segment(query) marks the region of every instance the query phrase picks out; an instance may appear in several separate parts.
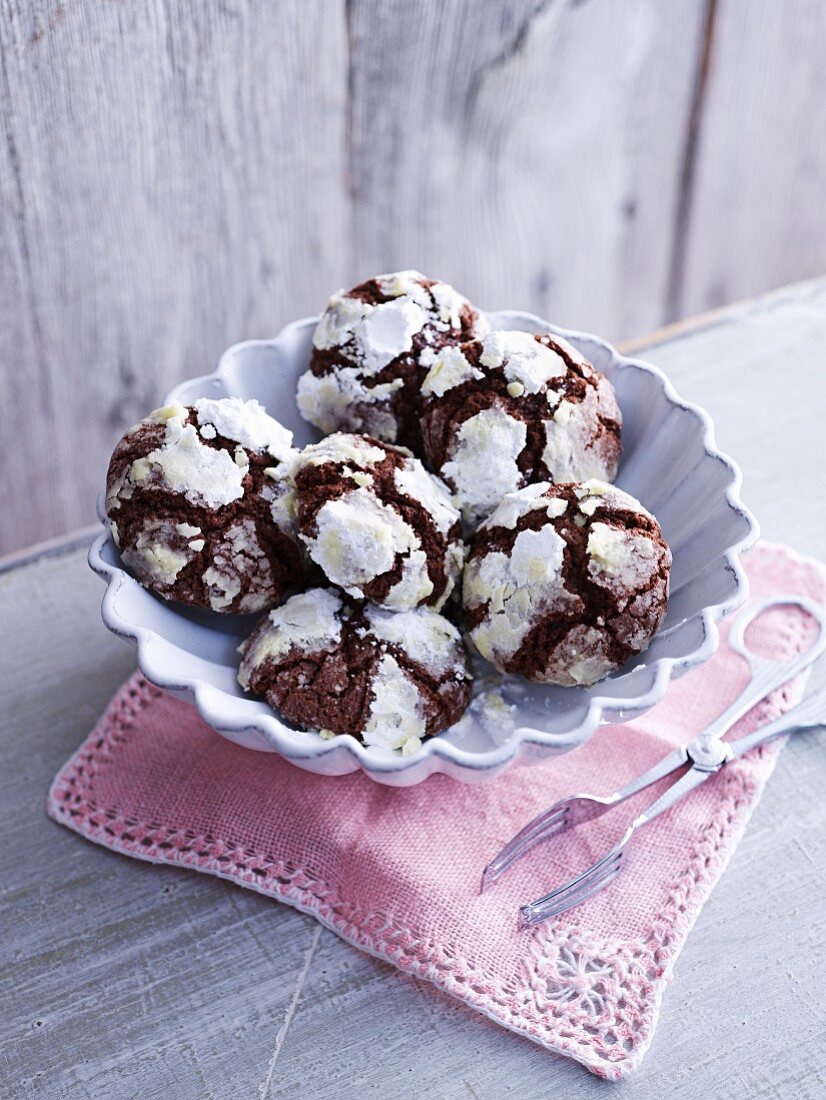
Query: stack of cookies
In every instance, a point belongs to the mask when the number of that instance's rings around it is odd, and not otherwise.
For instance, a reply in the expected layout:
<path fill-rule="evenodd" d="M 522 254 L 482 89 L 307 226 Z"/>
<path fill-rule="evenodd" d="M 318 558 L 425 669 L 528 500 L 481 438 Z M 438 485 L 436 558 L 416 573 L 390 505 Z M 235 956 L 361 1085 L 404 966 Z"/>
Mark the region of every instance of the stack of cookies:
<path fill-rule="evenodd" d="M 326 737 L 349 733 L 368 743 L 407 754 L 460 719 L 471 698 L 472 681 L 466 644 L 501 672 L 543 683 L 588 687 L 646 648 L 666 612 L 671 557 L 654 516 L 612 484 L 621 454 L 621 417 L 612 386 L 574 347 L 555 335 L 491 330 L 483 315 L 449 285 L 407 271 L 377 277 L 332 297 L 315 330 L 311 363 L 298 382 L 298 409 L 325 437 L 298 451 L 290 434 L 255 401 L 206 399 L 156 410 L 122 437 L 109 464 L 106 505 L 114 540 L 136 579 L 162 597 L 230 614 L 268 611 L 243 646 L 238 681 L 292 723 Z"/>

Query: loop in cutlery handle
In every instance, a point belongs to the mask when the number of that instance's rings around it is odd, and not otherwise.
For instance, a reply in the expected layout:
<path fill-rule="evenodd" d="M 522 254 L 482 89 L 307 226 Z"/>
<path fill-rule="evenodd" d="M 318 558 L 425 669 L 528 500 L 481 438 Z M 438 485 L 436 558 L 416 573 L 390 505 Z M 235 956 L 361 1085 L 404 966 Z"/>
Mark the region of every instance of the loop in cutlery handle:
<path fill-rule="evenodd" d="M 752 673 L 752 679 L 744 691 L 725 712 L 716 719 L 701 735 L 703 739 L 720 738 L 743 716 L 770 693 L 790 680 L 814 662 L 826 649 L 826 617 L 822 606 L 805 597 L 797 595 L 787 595 L 772 598 L 759 602 L 745 614 L 738 617 L 731 630 L 728 641 L 729 647 L 747 660 Z M 818 634 L 810 649 L 788 660 L 780 659 L 762 658 L 748 648 L 745 641 L 746 630 L 761 615 L 770 608 L 792 606 L 804 610 L 818 625 Z"/>
<path fill-rule="evenodd" d="M 799 729 L 826 724 L 826 689 L 820 689 L 805 698 L 802 702 L 773 721 L 727 744 L 735 757 L 741 756 L 762 743 L 776 736 Z"/>

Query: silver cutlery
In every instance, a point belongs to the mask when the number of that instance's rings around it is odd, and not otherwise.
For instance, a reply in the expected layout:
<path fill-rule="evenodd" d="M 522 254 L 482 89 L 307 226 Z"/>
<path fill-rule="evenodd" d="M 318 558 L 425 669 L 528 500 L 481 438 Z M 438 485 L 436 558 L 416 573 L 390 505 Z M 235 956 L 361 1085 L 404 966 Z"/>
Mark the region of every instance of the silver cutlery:
<path fill-rule="evenodd" d="M 802 596 L 790 595 L 768 599 L 757 604 L 735 621 L 729 636 L 728 646 L 747 661 L 752 676 L 747 686 L 734 702 L 693 741 L 676 749 L 623 788 L 607 796 L 581 794 L 562 799 L 528 823 L 484 868 L 481 891 L 495 884 L 506 870 L 538 845 L 594 819 L 653 784 L 673 774 L 675 782 L 634 819 L 619 842 L 583 872 L 538 899 L 519 907 L 519 929 L 525 929 L 577 906 L 607 886 L 621 870 L 624 855 L 636 831 L 672 806 L 675 802 L 721 770 L 726 764 L 779 734 L 825 724 L 826 720 L 826 688 L 819 690 L 775 720 L 731 741 L 722 740 L 727 732 L 758 703 L 813 663 L 826 649 L 826 615 L 820 605 Z M 819 632 L 810 648 L 790 659 L 777 660 L 758 656 L 746 646 L 745 635 L 749 625 L 769 609 L 786 606 L 798 607 L 814 619 Z"/>

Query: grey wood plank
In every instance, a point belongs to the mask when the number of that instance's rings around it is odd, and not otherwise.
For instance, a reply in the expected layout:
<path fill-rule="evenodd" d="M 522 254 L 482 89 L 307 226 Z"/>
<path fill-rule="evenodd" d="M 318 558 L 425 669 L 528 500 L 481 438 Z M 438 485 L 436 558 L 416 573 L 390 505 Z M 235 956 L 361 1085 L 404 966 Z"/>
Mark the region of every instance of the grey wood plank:
<path fill-rule="evenodd" d="M 121 432 L 152 408 L 180 377 L 210 371 L 222 349 L 236 340 L 272 335 L 288 321 L 312 311 L 339 282 L 349 238 L 344 157 L 347 46 L 343 6 L 319 0 L 283 0 L 277 5 L 244 0 L 218 5 L 161 1 L 123 5 L 94 0 L 89 4 L 0 0 L 0 378 L 0 445 L 8 498 L 0 531 L 0 553 L 94 520 L 94 504 L 109 452 Z"/>
<path fill-rule="evenodd" d="M 131 650 L 105 632 L 97 614 L 102 585 L 85 567 L 83 550 L 70 548 L 0 575 L 0 636 L 5 644 L 0 694 L 0 985 L 0 1094 L 15 1097 L 277 1097 L 495 1098 L 507 1095 L 585 1098 L 604 1094 L 606 1086 L 578 1067 L 498 1028 L 428 987 L 352 949 L 308 918 L 251 893 L 188 872 L 139 864 L 86 844 L 44 818 L 43 799 L 53 773 L 85 735 L 116 686 L 134 666 Z M 731 866 L 705 910 L 680 960 L 652 1050 L 637 1075 L 611 1090 L 641 1100 L 718 1098 L 763 1097 L 818 1100 L 826 1088 L 821 1056 L 826 1014 L 826 806 L 820 796 L 826 758 L 826 739 L 816 733 L 791 742 Z M 770 535 L 816 551 L 826 536 L 826 500 L 796 475 L 820 459 L 819 406 L 811 399 L 775 415 L 772 395 L 777 361 L 793 355 L 803 391 L 818 394 L 826 317 L 826 281 L 798 286 L 734 310 L 652 345 L 647 354 L 667 369 L 679 388 L 715 410 L 721 441 L 742 461 L 749 500 Z M 772 442 L 772 469 L 765 468 L 767 439 Z"/>
<path fill-rule="evenodd" d="M 826 531 L 826 505 L 821 492 L 807 488 L 823 481 L 819 474 L 823 437 L 823 411 L 826 406 L 826 281 L 816 280 L 789 288 L 723 312 L 702 328 L 636 353 L 663 368 L 683 397 L 703 405 L 713 418 L 718 445 L 737 460 L 744 473 L 743 498 L 756 514 L 765 538 L 790 543 L 799 551 L 823 557 Z M 790 391 L 780 381 L 793 368 L 796 382 Z"/>
<path fill-rule="evenodd" d="M 413 265 L 450 279 L 487 307 L 524 306 L 617 340 L 661 323 L 666 312 L 702 308 L 826 268 L 826 240 L 819 216 L 826 152 L 820 56 L 825 14 L 816 0 L 743 4 L 733 0 L 629 0 L 625 6 L 542 0 L 461 0 L 442 6 L 423 0 L 284 0 L 276 5 L 249 0 L 220 3 L 73 4 L 50 0 L 0 0 L 0 457 L 8 486 L 0 527 L 0 554 L 90 521 L 108 451 L 119 434 L 182 376 L 204 372 L 231 341 L 274 333 L 286 320 L 318 310 L 331 290 L 382 269 Z"/>
<path fill-rule="evenodd" d="M 663 323 L 673 227 L 678 205 L 685 129 L 689 118 L 696 67 L 703 48 L 703 5 L 670 0 L 634 0 L 626 5 L 464 1 L 448 5 L 393 0 L 385 4 L 351 3 L 352 81 L 351 172 L 354 190 L 355 264 L 362 277 L 378 269 L 417 265 L 455 283 L 485 308 L 527 308 L 561 323 L 620 339 Z M 388 64 L 402 77 L 387 80 Z"/>
<path fill-rule="evenodd" d="M 99 523 L 45 540 L 9 553 L 0 557 L 0 573 L 52 556 L 63 556 L 72 549 L 81 548 L 87 549 L 100 530 Z"/>
<path fill-rule="evenodd" d="M 708 79 L 697 135 L 696 163 L 685 231 L 685 265 L 672 316 L 683 316 L 752 295 L 773 286 L 822 273 L 826 254 L 826 228 L 822 214 L 822 198 L 826 184 L 826 82 L 822 60 L 826 42 L 826 7 L 817 0 L 787 0 L 781 5 L 768 0 L 717 0 Z"/>
<path fill-rule="evenodd" d="M 5 574 L 0 580 L 0 635 L 4 640 L 4 673 L 0 690 L 0 833 L 4 837 L 0 865 L 0 1096 L 43 1097 L 246 1098 L 265 1068 L 289 1007 L 305 951 L 317 933 L 311 919 L 225 884 L 175 869 L 150 867 L 85 844 L 44 817 L 43 808 L 49 777 L 77 746 L 116 687 L 134 667 L 132 650 L 109 636 L 99 621 L 100 582 L 85 566 L 83 551 L 73 550 Z"/>

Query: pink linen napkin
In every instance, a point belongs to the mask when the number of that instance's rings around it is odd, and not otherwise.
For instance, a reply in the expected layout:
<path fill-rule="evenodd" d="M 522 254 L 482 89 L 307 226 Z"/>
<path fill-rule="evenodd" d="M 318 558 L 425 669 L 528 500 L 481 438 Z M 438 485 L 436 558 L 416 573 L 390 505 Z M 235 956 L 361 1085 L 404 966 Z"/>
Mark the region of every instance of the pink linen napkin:
<path fill-rule="evenodd" d="M 497 1022 L 614 1080 L 637 1068 L 652 1039 L 661 998 L 684 940 L 728 861 L 773 768 L 781 743 L 764 746 L 726 768 L 645 829 L 616 882 L 584 905 L 527 933 L 516 931 L 517 907 L 570 877 L 618 839 L 630 819 L 657 789 L 529 856 L 483 897 L 478 891 L 482 866 L 527 820 L 559 798 L 577 791 L 608 793 L 644 770 L 677 744 L 690 740 L 738 694 L 747 679 L 743 662 L 726 648 L 724 628 L 719 653 L 702 667 L 673 684 L 662 704 L 631 724 L 600 729 L 581 749 L 531 767 L 515 767 L 482 785 L 464 785 L 439 775 L 411 788 L 392 790 L 359 774 L 327 779 L 304 772 L 278 758 L 233 746 L 212 732 L 189 705 L 174 700 L 135 675 L 121 688 L 87 740 L 57 775 L 47 800 L 49 816 L 98 844 L 150 862 L 177 864 L 227 878 L 310 913 L 349 942 L 441 988 Z M 782 548 L 762 545 L 746 557 L 752 599 L 797 592 L 826 603 L 826 568 Z M 762 617 L 748 638 L 756 650 L 780 657 L 805 648 L 812 636 L 812 620 L 788 608 Z M 787 708 L 801 692 L 800 683 L 777 694 L 740 723 L 742 733 Z"/>

